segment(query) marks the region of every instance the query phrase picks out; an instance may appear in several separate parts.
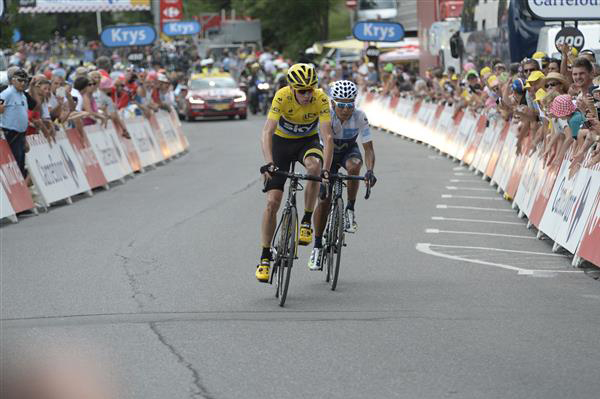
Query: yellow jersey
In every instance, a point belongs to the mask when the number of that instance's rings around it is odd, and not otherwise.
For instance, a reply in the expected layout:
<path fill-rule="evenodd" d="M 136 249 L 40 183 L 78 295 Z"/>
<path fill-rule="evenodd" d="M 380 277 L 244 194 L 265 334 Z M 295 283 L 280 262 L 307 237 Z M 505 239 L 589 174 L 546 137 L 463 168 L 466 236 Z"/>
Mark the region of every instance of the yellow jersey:
<path fill-rule="evenodd" d="M 267 118 L 278 122 L 275 134 L 281 137 L 289 139 L 296 139 L 308 137 L 318 134 L 318 126 L 319 122 L 331 122 L 329 99 L 322 89 L 315 89 L 310 103 L 306 105 L 299 105 L 289 85 L 276 92 Z"/>

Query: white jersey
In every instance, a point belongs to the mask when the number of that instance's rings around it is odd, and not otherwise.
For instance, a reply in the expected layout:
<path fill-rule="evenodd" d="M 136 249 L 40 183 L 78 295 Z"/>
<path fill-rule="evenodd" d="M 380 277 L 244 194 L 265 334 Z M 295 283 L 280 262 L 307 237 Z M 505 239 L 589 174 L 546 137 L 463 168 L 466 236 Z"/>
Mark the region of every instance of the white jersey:
<path fill-rule="evenodd" d="M 340 119 L 337 116 L 334 109 L 331 109 L 331 120 L 334 143 L 334 152 L 339 153 L 344 152 L 353 146 L 359 137 L 362 144 L 372 141 L 372 138 L 367 117 L 364 112 L 356 108 L 349 119 L 342 123 Z"/>

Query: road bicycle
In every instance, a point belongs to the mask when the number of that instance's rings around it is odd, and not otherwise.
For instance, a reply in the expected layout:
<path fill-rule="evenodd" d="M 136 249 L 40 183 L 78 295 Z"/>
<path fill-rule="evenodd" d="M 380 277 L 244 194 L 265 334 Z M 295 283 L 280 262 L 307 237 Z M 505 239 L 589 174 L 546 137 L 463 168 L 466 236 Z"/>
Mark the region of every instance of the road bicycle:
<path fill-rule="evenodd" d="M 272 255 L 273 265 L 269 280 L 270 285 L 274 280 L 276 286 L 275 297 L 279 299 L 279 305 L 283 307 L 287 298 L 292 266 L 295 259 L 297 259 L 298 237 L 298 216 L 296 204 L 296 193 L 305 190 L 299 180 L 316 181 L 321 182 L 321 177 L 304 174 L 294 173 L 294 165 L 292 164 L 291 172 L 276 170 L 272 171 L 271 174 L 285 176 L 290 180 L 287 198 L 278 224 L 276 229 L 272 243 Z"/>
<path fill-rule="evenodd" d="M 346 246 L 345 239 L 345 225 L 343 192 L 346 185 L 345 181 L 354 180 L 366 180 L 365 176 L 355 176 L 340 174 L 331 174 L 329 178 L 331 193 L 331 200 L 326 227 L 323 236 L 323 249 L 321 252 L 321 265 L 325 272 L 325 281 L 329 283 L 331 290 L 335 290 L 338 282 L 340 268 L 342 248 Z M 370 198 L 371 188 L 370 184 L 367 184 L 365 199 Z"/>

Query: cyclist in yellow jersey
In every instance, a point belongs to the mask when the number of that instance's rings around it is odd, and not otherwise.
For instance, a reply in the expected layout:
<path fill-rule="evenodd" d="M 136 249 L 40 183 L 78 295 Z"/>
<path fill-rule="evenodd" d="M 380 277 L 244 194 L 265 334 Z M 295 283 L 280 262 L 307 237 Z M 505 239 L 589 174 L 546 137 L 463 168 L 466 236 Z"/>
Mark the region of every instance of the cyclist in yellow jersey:
<path fill-rule="evenodd" d="M 309 64 L 295 64 L 288 70 L 287 77 L 288 86 L 276 91 L 262 134 L 262 150 L 266 164 L 260 168 L 266 183 L 267 205 L 263 215 L 261 231 L 262 250 L 259 264 L 256 271 L 256 278 L 261 282 L 267 282 L 269 278 L 271 254 L 270 246 L 276 226 L 276 219 L 283 195 L 285 177 L 270 174 L 269 170 L 273 165 L 279 169 L 288 171 L 292 163 L 297 161 L 303 164 L 308 174 L 328 179 L 333 155 L 333 139 L 328 95 L 317 87 L 318 80 L 314 67 Z M 319 182 L 306 182 L 305 199 L 305 213 L 301 223 L 299 235 L 299 245 L 309 245 L 312 240 L 311 220 L 319 189 Z M 324 149 L 320 144 L 319 133 L 324 144 Z M 315 220 L 316 225 L 321 220 Z"/>

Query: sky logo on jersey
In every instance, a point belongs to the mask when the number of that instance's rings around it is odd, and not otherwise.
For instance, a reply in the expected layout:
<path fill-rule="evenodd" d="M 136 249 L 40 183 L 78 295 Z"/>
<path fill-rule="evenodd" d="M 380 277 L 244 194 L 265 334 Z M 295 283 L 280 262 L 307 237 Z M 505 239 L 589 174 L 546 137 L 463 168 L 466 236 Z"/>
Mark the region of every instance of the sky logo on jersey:
<path fill-rule="evenodd" d="M 362 41 L 396 42 L 402 40 L 404 36 L 404 29 L 401 24 L 393 22 L 371 21 L 362 21 L 355 24 L 353 28 L 353 34 L 356 39 Z"/>

